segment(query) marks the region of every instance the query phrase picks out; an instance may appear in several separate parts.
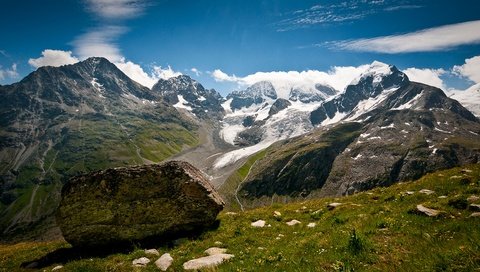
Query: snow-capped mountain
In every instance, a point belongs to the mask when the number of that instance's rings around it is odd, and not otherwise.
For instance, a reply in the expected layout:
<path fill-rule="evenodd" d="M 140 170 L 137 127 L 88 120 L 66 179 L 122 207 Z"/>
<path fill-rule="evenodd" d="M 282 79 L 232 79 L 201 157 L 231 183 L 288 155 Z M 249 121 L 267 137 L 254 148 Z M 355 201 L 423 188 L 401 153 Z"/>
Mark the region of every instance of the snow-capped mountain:
<path fill-rule="evenodd" d="M 480 117 L 480 83 L 478 83 L 463 91 L 451 91 L 446 94 L 450 96 L 450 97 L 458 101 L 478 117 Z"/>
<path fill-rule="evenodd" d="M 293 137 L 303 134 L 312 130 L 315 125 L 326 125 L 341 121 L 347 118 L 354 119 L 373 108 L 387 97 L 390 92 L 403 86 L 409 82 L 408 77 L 395 67 L 375 61 L 357 78 L 344 90 L 335 90 L 327 85 L 315 84 L 315 89 L 309 88 L 304 89 L 292 88 L 289 92 L 281 91 L 283 98 L 278 95 L 273 85 L 266 82 L 260 82 L 241 92 L 234 92 L 228 96 L 223 106 L 228 111 L 224 119 L 224 128 L 220 133 L 224 141 L 244 147 L 240 150 L 233 151 L 221 157 L 215 166 L 220 167 L 238 159 L 262 149 L 276 141 Z"/>
<path fill-rule="evenodd" d="M 216 166 L 221 167 L 240 158 L 253 153 L 266 147 L 276 141 L 296 136 L 310 131 L 313 127 L 309 119 L 310 112 L 319 106 L 320 102 L 337 93 L 337 91 L 327 85 L 315 84 L 315 88 L 310 88 L 302 89 L 298 87 L 287 91 L 283 88 L 278 92 L 272 83 L 265 81 L 261 81 L 256 83 L 244 90 L 233 92 L 227 96 L 227 100 L 221 105 L 226 109 L 226 114 L 223 120 L 223 128 L 220 132 L 220 136 L 228 143 L 242 147 L 241 149 L 230 152 L 224 155 L 217 161 Z"/>
<path fill-rule="evenodd" d="M 325 125 L 335 123 L 345 119 L 353 120 L 364 113 L 374 109 L 377 106 L 392 92 L 410 83 L 408 77 L 394 66 L 375 61 L 370 66 L 362 75 L 355 79 L 351 83 L 344 92 L 325 102 L 318 108 L 311 113 L 311 121 L 313 125 Z"/>
<path fill-rule="evenodd" d="M 300 100 L 290 99 L 282 99 L 274 95 L 273 85 L 264 83 L 259 86 L 267 86 L 266 91 L 258 91 L 262 88 L 254 87 L 256 100 L 252 98 L 246 107 L 232 109 L 229 104 L 235 97 L 235 93 L 231 95 L 223 105 L 228 112 L 224 119 L 224 128 L 220 133 L 224 140 L 243 147 L 223 155 L 216 161 L 216 167 L 221 167 L 258 151 L 281 139 L 291 138 L 309 132 L 315 128 L 350 121 L 366 122 L 381 112 L 422 109 L 434 111 L 444 109 L 445 107 L 468 120 L 474 121 L 475 117 L 457 103 L 452 103 L 442 91 L 427 85 L 411 82 L 408 77 L 394 66 L 375 61 L 357 78 L 353 79 L 350 85 L 324 101 L 305 103 Z M 473 88 L 463 94 L 463 98 L 469 94 L 478 94 L 478 90 Z M 244 101 L 248 94 L 247 89 L 241 93 Z M 479 105 L 470 99 L 473 105 Z"/>
<path fill-rule="evenodd" d="M 442 169 L 480 162 L 480 121 L 457 101 L 446 96 L 443 91 L 437 88 L 416 82 L 409 82 L 400 88 L 387 91 L 384 99 L 376 104 L 372 110 L 366 111 L 353 121 L 347 121 L 325 126 L 320 126 L 304 135 L 275 143 L 266 150 L 265 157 L 257 161 L 237 191 L 236 197 L 248 208 L 264 203 L 271 203 L 270 199 L 280 199 L 284 200 L 343 195 L 370 189 L 379 186 L 387 186 L 397 182 L 417 179 L 426 173 Z"/>
<path fill-rule="evenodd" d="M 224 110 L 221 104 L 224 100 L 220 94 L 213 89 L 206 89 L 198 82 L 185 75 L 182 75 L 165 80 L 161 79 L 152 87 L 152 91 L 159 93 L 167 103 L 177 108 L 186 110 L 201 118 L 205 118 L 222 119 L 224 112 Z"/>

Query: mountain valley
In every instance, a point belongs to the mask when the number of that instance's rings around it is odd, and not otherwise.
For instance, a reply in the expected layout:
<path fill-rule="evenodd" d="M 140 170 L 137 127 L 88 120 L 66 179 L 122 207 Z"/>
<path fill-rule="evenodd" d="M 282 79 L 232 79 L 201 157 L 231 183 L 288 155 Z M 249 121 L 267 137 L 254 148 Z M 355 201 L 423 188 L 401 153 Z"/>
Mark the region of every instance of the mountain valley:
<path fill-rule="evenodd" d="M 5 99 L 0 102 L 2 148 L 0 152 L 1 184 L 0 224 L 4 239 L 49 239 L 60 236 L 52 216 L 58 204 L 60 188 L 67 179 L 77 174 L 119 166 L 149 164 L 167 160 L 183 160 L 191 163 L 205 173 L 224 198 L 230 210 L 252 208 L 278 202 L 301 201 L 314 198 L 345 195 L 416 179 L 430 172 L 479 162 L 480 152 L 480 124 L 478 118 L 454 99 L 456 95 L 446 96 L 441 89 L 410 81 L 406 75 L 393 66 L 375 61 L 343 90 L 337 90 L 323 82 L 302 86 L 278 87 L 267 81 L 260 81 L 241 91 L 234 91 L 224 98 L 213 89 L 209 90 L 188 76 L 184 75 L 159 80 L 150 90 L 130 79 L 104 58 L 91 58 L 76 64 L 58 67 L 42 67 L 18 83 L 0 87 Z M 471 110 L 479 105 L 464 103 Z"/>

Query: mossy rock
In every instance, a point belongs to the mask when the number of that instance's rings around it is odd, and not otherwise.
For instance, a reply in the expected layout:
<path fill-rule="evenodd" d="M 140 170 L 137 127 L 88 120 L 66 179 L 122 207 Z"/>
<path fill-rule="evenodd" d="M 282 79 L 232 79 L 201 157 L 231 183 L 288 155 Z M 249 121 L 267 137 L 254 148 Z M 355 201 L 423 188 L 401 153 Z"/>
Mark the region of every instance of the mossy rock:
<path fill-rule="evenodd" d="M 62 199 L 56 215 L 57 222 L 66 241 L 76 247 L 94 247 L 127 244 L 149 241 L 157 241 L 195 233 L 211 226 L 215 221 L 218 213 L 223 209 L 224 203 L 213 187 L 200 171 L 187 162 L 172 161 L 163 164 L 138 166 L 126 168 L 117 168 L 100 171 L 72 178 L 62 189 Z"/>

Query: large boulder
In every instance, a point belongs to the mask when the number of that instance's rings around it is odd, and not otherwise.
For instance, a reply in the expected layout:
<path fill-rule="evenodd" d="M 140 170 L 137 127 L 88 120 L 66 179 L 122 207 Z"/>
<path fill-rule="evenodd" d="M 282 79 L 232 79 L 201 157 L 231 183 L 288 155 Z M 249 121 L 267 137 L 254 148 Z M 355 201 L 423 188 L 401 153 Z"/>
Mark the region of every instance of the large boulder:
<path fill-rule="evenodd" d="M 190 164 L 185 162 L 172 161 L 158 165 L 148 165 L 125 168 L 117 168 L 100 171 L 72 178 L 62 189 L 62 199 L 56 215 L 57 223 L 62 231 L 65 240 L 76 247 L 91 247 L 108 246 L 150 241 L 162 241 L 198 232 L 211 226 L 216 220 L 217 214 L 223 209 L 224 203 L 213 187 L 201 172 Z"/>

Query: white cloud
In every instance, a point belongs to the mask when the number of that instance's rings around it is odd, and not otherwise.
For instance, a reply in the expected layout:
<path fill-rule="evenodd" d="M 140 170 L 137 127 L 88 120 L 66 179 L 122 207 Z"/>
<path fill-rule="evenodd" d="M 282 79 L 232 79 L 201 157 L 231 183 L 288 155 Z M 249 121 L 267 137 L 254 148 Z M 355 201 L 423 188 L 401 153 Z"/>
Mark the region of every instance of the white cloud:
<path fill-rule="evenodd" d="M 17 71 L 17 64 L 15 63 L 13 63 L 11 67 L 12 68 L 2 69 L 1 65 L 0 67 L 0 80 L 3 80 L 7 78 L 18 78 L 19 76 L 18 72 Z"/>
<path fill-rule="evenodd" d="M 88 6 L 88 10 L 96 15 L 101 18 L 105 19 L 114 20 L 127 19 L 136 17 L 142 14 L 144 10 L 147 5 L 146 1 L 140 0 L 85 0 Z"/>
<path fill-rule="evenodd" d="M 321 84 L 328 85 L 339 91 L 343 91 L 347 85 L 352 82 L 352 80 L 361 75 L 370 65 L 362 65 L 357 67 L 347 66 L 349 67 L 334 67 L 326 72 L 316 70 L 298 71 L 284 71 L 258 72 L 242 77 L 238 77 L 234 75 L 229 75 L 218 69 L 214 70 L 210 75 L 218 82 L 234 82 L 238 84 L 240 88 L 248 86 L 260 81 L 270 81 L 278 92 L 280 97 L 286 97 L 292 88 L 304 88 L 311 89 L 315 88 L 315 84 Z"/>
<path fill-rule="evenodd" d="M 199 76 L 203 73 L 196 68 L 194 67 L 189 70 L 194 73 L 196 76 Z"/>
<path fill-rule="evenodd" d="M 160 79 L 166 79 L 178 76 L 182 73 L 174 71 L 169 65 L 167 68 L 163 68 L 160 66 L 153 66 L 150 73 L 145 72 L 143 68 L 139 65 L 129 61 L 123 60 L 119 62 L 113 62 L 119 69 L 133 80 L 148 88 L 152 88 L 155 83 Z"/>
<path fill-rule="evenodd" d="M 403 71 L 408 77 L 411 81 L 419 82 L 439 88 L 445 90 L 447 89 L 443 81 L 440 77 L 446 73 L 447 72 L 443 69 L 423 69 L 413 68 L 409 68 L 404 70 Z"/>
<path fill-rule="evenodd" d="M 230 76 L 219 69 L 215 69 L 212 73 L 211 71 L 211 76 L 213 77 L 215 81 L 220 82 L 234 82 L 241 83 L 241 78 L 238 78 L 234 75 Z"/>
<path fill-rule="evenodd" d="M 183 74 L 183 73 L 175 71 L 169 66 L 166 67 L 168 68 L 163 68 L 160 66 L 154 66 L 153 69 L 153 75 L 158 78 L 164 79 L 168 79 L 174 77 L 176 77 Z"/>
<path fill-rule="evenodd" d="M 465 64 L 458 66 L 454 66 L 453 68 L 453 72 L 458 75 L 464 77 L 465 77 L 476 83 L 480 83 L 480 56 L 476 56 L 465 60 Z"/>
<path fill-rule="evenodd" d="M 107 27 L 98 28 L 84 34 L 78 37 L 73 41 L 74 49 L 75 54 L 79 56 L 82 60 L 92 56 L 99 57 L 104 57 L 113 62 L 122 62 L 123 57 L 119 48 L 114 42 L 120 35 L 126 32 L 126 28 L 118 26 L 105 26 Z"/>
<path fill-rule="evenodd" d="M 461 45 L 476 44 L 480 44 L 480 20 L 472 21 L 426 29 L 410 33 L 399 35 L 384 36 L 380 37 L 345 41 L 339 41 L 331 43 L 333 49 L 339 49 L 363 52 L 376 52 L 393 54 L 398 53 L 420 52 L 443 51 L 448 50 Z"/>
<path fill-rule="evenodd" d="M 41 54 L 42 56 L 38 58 L 30 58 L 28 63 L 35 68 L 38 68 L 42 66 L 52 66 L 56 67 L 68 64 L 73 64 L 79 61 L 79 59 L 73 56 L 71 51 L 55 50 L 49 49 L 45 49 L 47 50 L 43 50 Z"/>

